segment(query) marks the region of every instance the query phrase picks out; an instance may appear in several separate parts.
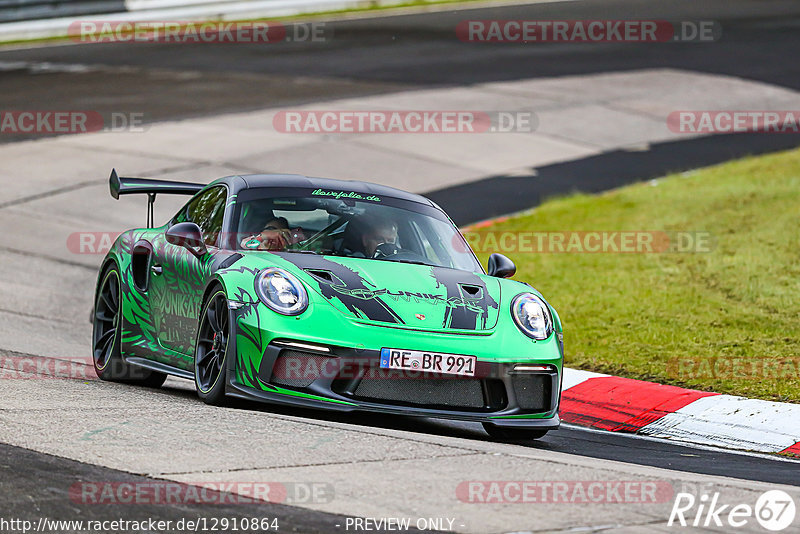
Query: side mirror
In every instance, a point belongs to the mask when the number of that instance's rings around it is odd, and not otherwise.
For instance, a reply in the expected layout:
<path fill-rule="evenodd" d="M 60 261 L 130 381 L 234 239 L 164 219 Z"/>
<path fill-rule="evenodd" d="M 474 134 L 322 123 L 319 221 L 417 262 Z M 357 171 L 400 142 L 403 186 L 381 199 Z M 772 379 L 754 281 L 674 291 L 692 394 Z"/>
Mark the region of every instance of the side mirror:
<path fill-rule="evenodd" d="M 488 260 L 488 275 L 500 278 L 508 278 L 512 276 L 516 273 L 516 266 L 510 259 L 503 255 L 498 253 L 492 253 Z"/>
<path fill-rule="evenodd" d="M 206 254 L 207 250 L 200 227 L 196 224 L 191 222 L 182 222 L 174 225 L 167 230 L 165 234 L 166 239 L 169 243 L 186 248 L 198 257 Z"/>

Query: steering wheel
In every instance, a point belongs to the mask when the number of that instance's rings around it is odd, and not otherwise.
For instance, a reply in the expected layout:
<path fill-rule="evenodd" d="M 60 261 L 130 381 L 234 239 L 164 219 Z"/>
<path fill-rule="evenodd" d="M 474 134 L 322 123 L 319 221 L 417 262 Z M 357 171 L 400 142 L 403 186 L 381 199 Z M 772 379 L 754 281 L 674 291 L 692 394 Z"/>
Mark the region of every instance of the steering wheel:
<path fill-rule="evenodd" d="M 396 245 L 392 243 L 381 243 L 376 246 L 375 251 L 372 256 L 373 259 L 381 259 L 398 254 L 400 252 L 400 248 Z"/>

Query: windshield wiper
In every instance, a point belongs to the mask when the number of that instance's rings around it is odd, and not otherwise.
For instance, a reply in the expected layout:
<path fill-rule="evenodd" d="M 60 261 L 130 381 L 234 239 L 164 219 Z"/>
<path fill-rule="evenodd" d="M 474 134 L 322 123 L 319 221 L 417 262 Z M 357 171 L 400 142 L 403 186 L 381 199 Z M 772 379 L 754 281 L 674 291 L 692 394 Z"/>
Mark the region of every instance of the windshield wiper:
<path fill-rule="evenodd" d="M 283 252 L 296 253 L 305 254 L 320 255 L 322 254 L 315 251 L 307 249 L 288 249 L 283 251 Z"/>
<path fill-rule="evenodd" d="M 383 261 L 388 261 L 398 263 L 404 263 L 408 264 L 421 265 L 435 267 L 435 265 L 417 260 L 403 259 L 391 259 L 391 257 L 384 258 L 374 258 Z"/>

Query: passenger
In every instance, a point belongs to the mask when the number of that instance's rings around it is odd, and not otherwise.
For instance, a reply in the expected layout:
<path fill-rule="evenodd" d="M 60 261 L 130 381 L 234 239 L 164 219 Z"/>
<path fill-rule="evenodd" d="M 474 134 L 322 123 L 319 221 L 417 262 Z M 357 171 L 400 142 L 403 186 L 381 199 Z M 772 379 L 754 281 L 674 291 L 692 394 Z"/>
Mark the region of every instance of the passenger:
<path fill-rule="evenodd" d="M 275 217 L 268 221 L 264 228 L 259 234 L 246 237 L 240 244 L 241 248 L 252 250 L 267 250 L 280 251 L 285 250 L 291 245 L 304 240 L 305 238 L 300 228 L 290 229 L 287 219 L 283 217 Z"/>

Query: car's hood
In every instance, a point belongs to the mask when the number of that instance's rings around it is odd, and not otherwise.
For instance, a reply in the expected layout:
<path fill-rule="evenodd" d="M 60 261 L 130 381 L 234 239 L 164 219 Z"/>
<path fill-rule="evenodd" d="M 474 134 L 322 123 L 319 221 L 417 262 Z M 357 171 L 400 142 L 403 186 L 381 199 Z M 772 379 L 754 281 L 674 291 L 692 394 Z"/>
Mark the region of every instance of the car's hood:
<path fill-rule="evenodd" d="M 497 279 L 460 270 L 370 259 L 334 257 L 292 253 L 276 254 L 306 273 L 305 279 L 332 305 L 347 315 L 367 322 L 419 329 L 445 331 L 489 331 L 497 324 L 500 299 L 500 285 Z"/>

